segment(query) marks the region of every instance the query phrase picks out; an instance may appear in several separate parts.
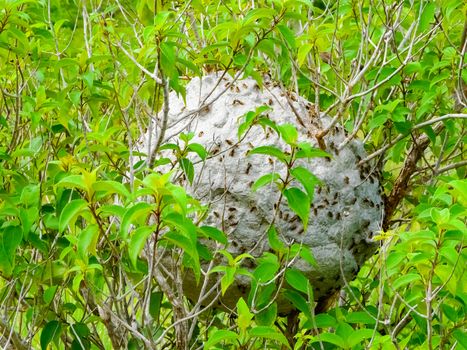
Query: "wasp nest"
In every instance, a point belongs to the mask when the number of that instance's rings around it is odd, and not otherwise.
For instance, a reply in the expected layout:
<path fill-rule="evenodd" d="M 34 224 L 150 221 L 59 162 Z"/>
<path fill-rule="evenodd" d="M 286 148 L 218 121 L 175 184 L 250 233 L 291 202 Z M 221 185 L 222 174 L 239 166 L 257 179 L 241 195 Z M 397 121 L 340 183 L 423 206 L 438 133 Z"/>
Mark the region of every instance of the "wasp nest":
<path fill-rule="evenodd" d="M 170 99 L 169 126 L 165 134 L 167 138 L 176 138 L 179 132 L 195 132 L 193 141 L 204 145 L 210 155 L 205 161 L 195 164 L 195 177 L 189 192 L 196 198 L 210 206 L 210 213 L 205 224 L 213 225 L 224 230 L 230 240 L 229 251 L 235 255 L 248 252 L 257 257 L 269 249 L 266 231 L 276 213 L 275 224 L 283 241 L 301 243 L 311 248 L 318 265 L 314 267 L 299 259 L 293 264 L 311 280 L 317 299 L 324 298 L 341 288 L 346 280 L 352 279 L 362 264 L 375 250 L 371 235 L 379 229 L 383 210 L 378 177 L 369 165 L 358 165 L 365 156 L 363 144 L 357 140 L 350 141 L 344 147 L 338 148 L 346 139 L 346 133 L 341 126 L 335 125 L 324 139 L 327 150 L 334 158 L 315 158 L 301 161 L 300 165 L 306 167 L 322 181 L 322 185 L 316 187 L 314 200 L 310 212 L 309 224 L 306 231 L 297 216 L 287 206 L 285 199 L 276 207 L 280 194 L 275 185 L 268 185 L 253 193 L 250 186 L 261 176 L 274 171 L 284 177 L 286 170 L 285 165 L 271 157 L 260 155 L 246 155 L 252 148 L 263 145 L 274 145 L 286 151 L 285 143 L 271 129 L 253 126 L 242 140 L 238 139 L 238 128 L 245 114 L 263 105 L 271 107 L 266 113 L 271 120 L 278 124 L 293 123 L 299 131 L 299 141 L 311 142 L 317 147 L 314 135 L 331 123 L 329 117 L 320 118 L 315 115 L 313 105 L 302 98 L 284 91 L 273 83 L 265 83 L 261 89 L 255 80 L 249 78 L 235 81 L 231 77 L 212 74 L 201 78 L 194 78 L 186 85 L 186 101 L 172 93 Z M 250 283 L 248 278 L 240 276 L 221 302 L 231 307 L 248 291 Z M 185 281 L 188 296 L 195 298 L 199 292 L 192 278 Z M 286 301 L 280 301 L 279 309 L 287 309 Z M 214 101 L 202 108 L 204 102 Z"/>

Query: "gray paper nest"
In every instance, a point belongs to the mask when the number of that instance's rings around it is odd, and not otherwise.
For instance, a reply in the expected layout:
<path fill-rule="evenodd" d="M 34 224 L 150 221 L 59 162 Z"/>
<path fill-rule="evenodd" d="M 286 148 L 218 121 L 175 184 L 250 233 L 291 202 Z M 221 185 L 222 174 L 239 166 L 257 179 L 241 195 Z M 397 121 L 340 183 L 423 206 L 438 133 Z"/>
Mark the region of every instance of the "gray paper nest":
<path fill-rule="evenodd" d="M 272 130 L 266 131 L 258 126 L 252 127 L 239 144 L 238 128 L 246 113 L 264 105 L 273 108 L 266 112 L 271 120 L 278 124 L 289 123 L 295 124 L 299 132 L 299 141 L 306 141 L 318 146 L 312 134 L 328 125 L 332 119 L 316 117 L 311 103 L 284 91 L 273 83 L 265 83 L 263 89 L 251 78 L 233 81 L 232 77 L 215 73 L 201 78 L 194 78 L 186 85 L 186 103 L 174 93 L 170 94 L 169 126 L 165 134 L 169 142 L 175 141 L 179 133 L 191 131 L 195 133 L 193 141 L 201 144 L 214 156 L 195 164 L 195 178 L 188 192 L 203 203 L 210 205 L 210 212 L 204 224 L 211 225 L 224 230 L 230 242 L 229 250 L 234 256 L 247 252 L 257 256 L 270 249 L 266 232 L 276 210 L 274 206 L 280 194 L 275 185 L 268 185 L 253 193 L 251 186 L 259 177 L 273 171 L 281 175 L 285 174 L 285 164 L 264 155 L 247 155 L 248 151 L 257 146 L 274 145 L 285 150 L 285 144 Z M 378 178 L 370 165 L 357 165 L 366 155 L 363 145 L 359 140 L 352 140 L 338 151 L 347 136 L 341 125 L 335 125 L 324 139 L 327 149 L 334 159 L 318 158 L 300 160 L 300 165 L 307 168 L 322 181 L 322 185 L 316 188 L 307 231 L 283 198 L 275 222 L 279 236 L 283 241 L 301 243 L 311 248 L 318 265 L 314 267 L 298 258 L 293 266 L 301 270 L 309 279 L 314 288 L 315 300 L 323 299 L 340 289 L 346 280 L 351 280 L 364 262 L 375 250 L 376 246 L 372 239 L 373 234 L 379 230 L 383 213 L 383 206 Z M 239 297 L 246 296 L 250 287 L 250 279 L 240 275 L 220 302 L 226 307 L 234 307 Z M 197 301 L 199 287 L 188 273 L 184 285 L 188 297 Z M 291 304 L 279 298 L 279 310 L 288 310 Z M 207 95 L 213 101 L 208 107 L 198 110 Z M 146 134 L 144 147 L 141 151 L 147 151 L 149 142 Z M 216 281 L 221 275 L 212 275 L 211 280 Z M 157 139 L 157 132 L 150 138 Z"/>

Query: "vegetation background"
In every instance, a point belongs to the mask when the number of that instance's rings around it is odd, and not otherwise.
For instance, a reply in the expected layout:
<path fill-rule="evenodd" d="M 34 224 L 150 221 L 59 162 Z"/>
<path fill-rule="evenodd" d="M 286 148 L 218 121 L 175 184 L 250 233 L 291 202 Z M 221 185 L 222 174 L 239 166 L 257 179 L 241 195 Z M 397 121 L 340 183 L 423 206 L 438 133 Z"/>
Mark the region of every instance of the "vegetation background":
<path fill-rule="evenodd" d="M 466 321 L 467 285 L 465 277 L 467 184 L 466 175 L 466 5 L 462 0 L 414 1 L 326 0 L 174 1 L 152 0 L 0 0 L 0 344 L 5 349 L 315 349 L 467 349 Z M 157 151 L 150 162 L 133 163 L 134 145 L 152 118 L 166 118 L 169 90 L 184 96 L 187 80 L 215 70 L 254 78 L 261 86 L 264 74 L 314 103 L 317 115 L 323 112 L 345 127 L 350 138 L 364 139 L 369 161 L 381 168 L 385 199 L 385 218 L 378 251 L 331 305 L 315 305 L 311 284 L 296 271 L 285 275 L 287 286 L 277 286 L 274 282 L 285 262 L 277 258 L 294 249 L 269 236 L 274 251 L 256 267 L 271 278 L 262 292 L 266 300 L 278 288 L 296 306 L 297 313 L 288 317 L 279 316 L 274 301 L 258 312 L 243 297 L 232 312 L 219 311 L 187 300 L 175 277 L 187 269 L 202 275 L 200 261 L 216 258 L 203 250 L 199 238 L 209 238 L 224 247 L 215 252 L 230 258 L 217 271 L 224 291 L 230 285 L 244 257 L 228 256 L 226 235 L 218 228 L 201 226 L 206 207 L 185 194 L 184 187 L 173 184 L 172 173 L 157 175 L 157 166 L 167 161 Z M 190 144 L 190 135 L 181 135 L 173 167 L 185 172 L 189 181 L 189 151 L 206 158 L 205 148 Z M 164 247 L 180 257 L 175 276 L 162 273 L 148 248 Z M 149 195 L 155 200 L 152 204 L 140 202 Z M 316 136 L 321 140 L 329 129 Z M 252 284 L 259 275 L 252 272 Z"/>

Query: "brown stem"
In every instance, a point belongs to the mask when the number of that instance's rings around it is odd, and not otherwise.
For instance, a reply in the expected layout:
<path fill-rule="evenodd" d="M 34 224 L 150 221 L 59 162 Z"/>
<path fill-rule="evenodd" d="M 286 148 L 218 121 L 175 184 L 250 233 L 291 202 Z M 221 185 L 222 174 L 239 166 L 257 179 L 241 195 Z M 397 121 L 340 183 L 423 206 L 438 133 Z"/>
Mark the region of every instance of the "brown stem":
<path fill-rule="evenodd" d="M 383 224 L 383 230 L 387 230 L 390 226 L 391 218 L 400 202 L 401 202 L 408 189 L 408 186 L 410 179 L 417 169 L 417 163 L 422 157 L 424 152 L 430 143 L 429 138 L 425 134 L 415 139 L 410 149 L 401 171 L 395 182 L 391 192 L 385 199 L 385 210 Z"/>
<path fill-rule="evenodd" d="M 285 331 L 285 335 L 288 341 L 289 345 L 293 348 L 294 348 L 296 342 L 294 338 L 297 332 L 299 324 L 299 313 L 297 310 L 293 310 L 288 314 L 287 319 L 287 325 Z"/>

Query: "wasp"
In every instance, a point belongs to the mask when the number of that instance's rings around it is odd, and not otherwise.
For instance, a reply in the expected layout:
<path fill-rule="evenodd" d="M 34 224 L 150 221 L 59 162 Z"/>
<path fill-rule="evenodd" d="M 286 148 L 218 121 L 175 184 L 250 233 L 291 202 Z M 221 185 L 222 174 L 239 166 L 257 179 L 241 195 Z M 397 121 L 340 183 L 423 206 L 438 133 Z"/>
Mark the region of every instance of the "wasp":
<path fill-rule="evenodd" d="M 236 104 L 243 105 L 245 104 L 241 101 L 237 99 L 234 99 L 232 103 L 232 105 L 238 105 Z"/>

